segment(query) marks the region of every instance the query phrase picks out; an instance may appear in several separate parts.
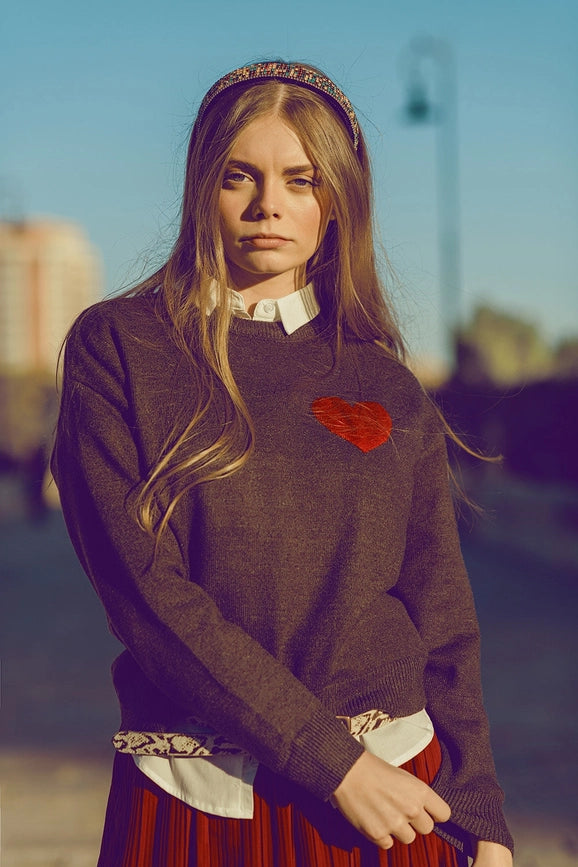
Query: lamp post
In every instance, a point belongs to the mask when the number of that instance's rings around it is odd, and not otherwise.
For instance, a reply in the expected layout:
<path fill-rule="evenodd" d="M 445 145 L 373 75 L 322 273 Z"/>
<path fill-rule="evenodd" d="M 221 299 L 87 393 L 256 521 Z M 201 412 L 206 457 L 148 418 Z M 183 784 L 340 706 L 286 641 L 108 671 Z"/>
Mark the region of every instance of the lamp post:
<path fill-rule="evenodd" d="M 458 146 L 457 115 L 457 88 L 454 56 L 450 45 L 442 40 L 427 37 L 414 39 L 409 45 L 403 58 L 407 92 L 404 114 L 405 119 L 412 124 L 434 124 L 436 130 L 437 193 L 440 305 L 446 340 L 446 351 L 450 367 L 454 367 L 456 331 L 460 323 L 460 230 Z M 431 61 L 434 83 L 430 84 L 426 69 L 426 61 Z"/>

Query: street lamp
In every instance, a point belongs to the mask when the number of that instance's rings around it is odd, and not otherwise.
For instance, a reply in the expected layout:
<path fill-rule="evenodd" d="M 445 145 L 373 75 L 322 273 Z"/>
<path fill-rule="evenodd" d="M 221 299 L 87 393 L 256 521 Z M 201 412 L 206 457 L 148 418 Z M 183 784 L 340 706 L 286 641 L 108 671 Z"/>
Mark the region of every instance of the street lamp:
<path fill-rule="evenodd" d="M 426 37 L 414 39 L 409 45 L 402 59 L 404 63 L 403 73 L 406 79 L 407 95 L 404 111 L 406 121 L 413 124 L 434 124 L 436 129 L 437 191 L 440 303 L 443 323 L 446 334 L 446 350 L 452 367 L 454 363 L 456 331 L 460 323 L 460 231 L 457 107 L 457 88 L 454 56 L 450 45 L 442 40 Z M 426 71 L 426 61 L 431 61 L 434 74 L 434 86 L 430 85 Z M 432 89 L 435 95 L 433 100 L 429 93 Z"/>

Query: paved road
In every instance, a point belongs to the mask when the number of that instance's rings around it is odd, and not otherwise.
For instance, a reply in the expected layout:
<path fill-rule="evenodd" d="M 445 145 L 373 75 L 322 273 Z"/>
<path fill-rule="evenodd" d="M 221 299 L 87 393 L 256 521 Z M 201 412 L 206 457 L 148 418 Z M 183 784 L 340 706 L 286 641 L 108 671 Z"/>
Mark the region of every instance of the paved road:
<path fill-rule="evenodd" d="M 0 523 L 0 607 L 3 664 L 0 769 L 2 775 L 3 867 L 87 867 L 94 866 L 107 790 L 111 752 L 108 741 L 118 721 L 107 669 L 118 644 L 108 634 L 99 604 L 75 560 L 58 513 L 51 513 L 45 522 L 34 525 L 15 519 Z M 578 599 L 578 552 L 556 564 L 551 555 L 539 557 L 531 544 L 515 546 L 505 533 L 482 534 L 464 535 L 464 550 L 475 592 L 484 638 L 484 682 L 499 775 L 508 794 L 508 813 L 518 840 L 518 867 L 565 867 L 578 864 L 578 768 L 575 733 L 578 710 L 576 603 Z"/>

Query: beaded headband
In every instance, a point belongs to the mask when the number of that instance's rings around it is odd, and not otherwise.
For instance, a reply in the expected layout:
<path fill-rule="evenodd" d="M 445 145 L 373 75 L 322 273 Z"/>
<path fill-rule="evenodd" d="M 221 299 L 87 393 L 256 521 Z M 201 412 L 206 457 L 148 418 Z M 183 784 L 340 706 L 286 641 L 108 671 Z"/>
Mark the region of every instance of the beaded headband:
<path fill-rule="evenodd" d="M 331 98 L 337 105 L 347 119 L 355 148 L 356 150 L 359 142 L 359 128 L 356 116 L 350 101 L 345 95 L 327 76 L 305 65 L 275 61 L 254 63 L 237 69 L 224 76 L 215 83 L 206 94 L 201 104 L 198 114 L 198 120 L 200 120 L 210 103 L 223 91 L 234 85 L 264 79 L 283 79 L 311 89 Z"/>

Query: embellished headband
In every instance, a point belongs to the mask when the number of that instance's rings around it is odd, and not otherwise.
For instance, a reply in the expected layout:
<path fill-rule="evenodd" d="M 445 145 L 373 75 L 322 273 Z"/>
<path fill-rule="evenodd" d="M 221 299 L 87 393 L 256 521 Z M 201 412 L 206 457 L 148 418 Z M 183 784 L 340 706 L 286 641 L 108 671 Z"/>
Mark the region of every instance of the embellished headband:
<path fill-rule="evenodd" d="M 254 63 L 237 69 L 220 78 L 209 90 L 202 101 L 198 114 L 198 120 L 200 120 L 211 102 L 223 91 L 237 84 L 266 79 L 282 79 L 311 89 L 331 98 L 337 105 L 348 122 L 355 150 L 359 142 L 359 126 L 354 110 L 349 100 L 341 90 L 327 76 L 308 66 L 296 63 L 287 63 L 279 61 L 267 61 Z"/>

